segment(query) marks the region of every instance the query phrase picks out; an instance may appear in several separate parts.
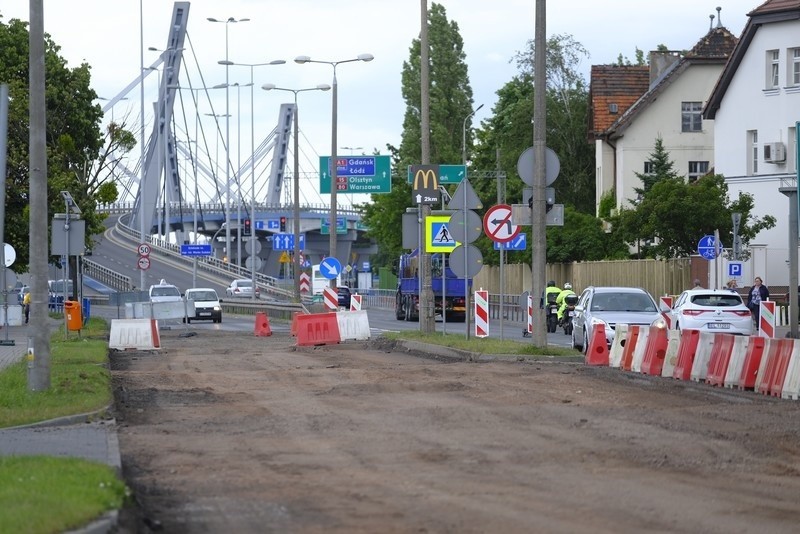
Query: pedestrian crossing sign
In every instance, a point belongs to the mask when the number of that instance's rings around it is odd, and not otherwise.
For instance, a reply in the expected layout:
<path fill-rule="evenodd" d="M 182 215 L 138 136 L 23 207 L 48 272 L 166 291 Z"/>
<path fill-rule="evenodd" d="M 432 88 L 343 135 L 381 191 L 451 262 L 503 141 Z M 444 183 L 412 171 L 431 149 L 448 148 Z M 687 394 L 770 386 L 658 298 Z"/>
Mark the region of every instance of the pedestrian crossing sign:
<path fill-rule="evenodd" d="M 458 244 L 452 236 L 449 227 L 450 215 L 434 215 L 426 217 L 425 232 L 425 251 L 429 253 L 449 253 L 456 248 Z"/>

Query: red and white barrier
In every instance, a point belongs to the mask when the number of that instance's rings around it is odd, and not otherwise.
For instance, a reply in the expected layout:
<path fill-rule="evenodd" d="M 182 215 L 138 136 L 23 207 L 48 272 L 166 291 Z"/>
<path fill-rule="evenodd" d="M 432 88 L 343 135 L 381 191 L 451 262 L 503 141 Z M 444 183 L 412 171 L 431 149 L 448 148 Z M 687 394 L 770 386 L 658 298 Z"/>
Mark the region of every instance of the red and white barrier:
<path fill-rule="evenodd" d="M 735 336 L 733 347 L 724 381 L 724 387 L 733 388 L 739 386 L 739 381 L 744 364 L 749 345 L 752 338 L 747 336 Z"/>
<path fill-rule="evenodd" d="M 610 352 L 610 367 L 619 368 L 621 367 L 625 344 L 626 344 L 628 336 L 628 324 L 616 324 L 614 340 Z"/>
<path fill-rule="evenodd" d="M 475 337 L 483 338 L 489 336 L 489 323 L 488 316 L 489 312 L 488 291 L 481 289 L 474 292 L 474 312 L 475 322 L 474 333 Z"/>
<path fill-rule="evenodd" d="M 115 350 L 151 350 L 161 348 L 158 322 L 154 319 L 112 319 L 109 340 L 109 348 Z"/>
<path fill-rule="evenodd" d="M 673 304 L 673 296 L 661 296 L 660 299 L 660 304 L 665 305 L 671 309 Z M 665 321 L 668 329 L 673 329 L 671 314 L 662 310 L 661 314 Z"/>
<path fill-rule="evenodd" d="M 326 308 L 334 311 L 338 310 L 338 291 L 334 288 L 329 287 L 325 287 L 323 291 L 323 300 Z"/>
<path fill-rule="evenodd" d="M 527 333 L 532 336 L 533 330 L 533 297 L 530 295 L 528 295 L 527 300 Z"/>
<path fill-rule="evenodd" d="M 679 352 L 681 339 L 681 332 L 677 330 L 668 330 L 668 342 L 667 349 L 662 367 L 661 374 L 662 377 L 669 378 L 673 377 L 673 375 Z"/>
<path fill-rule="evenodd" d="M 348 311 L 346 312 L 338 312 L 336 315 L 340 339 L 341 341 L 350 340 L 365 340 L 370 338 L 370 328 L 367 313 L 366 311 Z"/>
<path fill-rule="evenodd" d="M 634 372 L 641 373 L 643 359 L 644 361 L 645 350 L 648 344 L 648 339 L 651 332 L 649 328 L 641 327 L 639 329 L 639 334 L 636 342 L 636 346 L 633 351 L 630 367 L 630 370 Z"/>
<path fill-rule="evenodd" d="M 698 342 L 690 375 L 691 380 L 696 381 L 704 381 L 707 376 L 710 358 L 714 343 L 715 333 L 701 331 Z"/>
<path fill-rule="evenodd" d="M 785 399 L 798 400 L 800 397 L 800 341 L 795 340 L 791 355 L 790 361 L 787 370 L 785 379 L 781 394 L 781 398 Z"/>
<path fill-rule="evenodd" d="M 762 301 L 760 305 L 759 320 L 759 333 L 762 337 L 775 338 L 775 303 L 771 301 Z"/>
<path fill-rule="evenodd" d="M 362 307 L 362 296 L 357 294 L 351 295 L 350 307 L 350 311 L 361 311 Z"/>
<path fill-rule="evenodd" d="M 299 288 L 301 293 L 308 293 L 311 289 L 311 284 L 310 275 L 305 272 L 300 273 L 300 279 Z"/>

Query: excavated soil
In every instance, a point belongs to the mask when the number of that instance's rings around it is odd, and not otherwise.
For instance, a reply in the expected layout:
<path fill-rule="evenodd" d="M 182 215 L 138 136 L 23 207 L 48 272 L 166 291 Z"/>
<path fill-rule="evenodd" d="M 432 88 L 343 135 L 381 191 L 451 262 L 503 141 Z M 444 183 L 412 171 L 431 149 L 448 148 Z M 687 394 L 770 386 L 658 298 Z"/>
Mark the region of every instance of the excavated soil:
<path fill-rule="evenodd" d="M 122 532 L 413 532 L 417 533 L 608 532 L 797 532 L 800 521 L 800 404 L 757 394 L 574 364 L 527 361 L 464 362 L 410 353 L 382 341 L 297 349 L 293 338 L 277 335 L 267 337 L 209 331 L 190 337 L 164 332 L 162 352 L 119 352 L 111 355 L 123 473 L 137 501 L 120 515 Z"/>

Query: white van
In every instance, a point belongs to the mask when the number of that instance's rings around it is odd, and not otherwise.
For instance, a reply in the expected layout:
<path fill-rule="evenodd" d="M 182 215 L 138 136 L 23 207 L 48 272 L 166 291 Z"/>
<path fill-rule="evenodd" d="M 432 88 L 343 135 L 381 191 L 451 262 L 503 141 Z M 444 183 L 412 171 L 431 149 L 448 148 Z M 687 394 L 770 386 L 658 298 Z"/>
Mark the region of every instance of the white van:
<path fill-rule="evenodd" d="M 222 318 L 221 301 L 213 288 L 192 288 L 186 290 L 185 295 L 187 306 L 187 313 L 186 322 L 190 324 L 192 320 L 211 320 L 215 323 L 222 323 Z"/>

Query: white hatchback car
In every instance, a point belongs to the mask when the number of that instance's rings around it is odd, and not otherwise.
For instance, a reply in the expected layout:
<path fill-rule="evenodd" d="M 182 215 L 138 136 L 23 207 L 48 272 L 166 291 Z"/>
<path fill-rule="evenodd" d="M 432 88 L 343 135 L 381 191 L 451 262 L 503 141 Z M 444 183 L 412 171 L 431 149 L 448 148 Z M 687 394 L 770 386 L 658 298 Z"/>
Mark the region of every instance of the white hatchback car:
<path fill-rule="evenodd" d="M 253 297 L 253 284 L 251 279 L 237 279 L 232 281 L 230 285 L 226 290 L 226 296 L 231 297 Z M 255 294 L 256 298 L 260 298 L 260 290 L 257 286 L 255 289 Z"/>
<path fill-rule="evenodd" d="M 739 294 L 728 290 L 693 289 L 685 291 L 677 298 L 671 311 L 672 325 L 677 329 L 694 329 L 710 332 L 718 332 L 745 335 L 752 335 L 754 326 L 752 316 Z"/>

